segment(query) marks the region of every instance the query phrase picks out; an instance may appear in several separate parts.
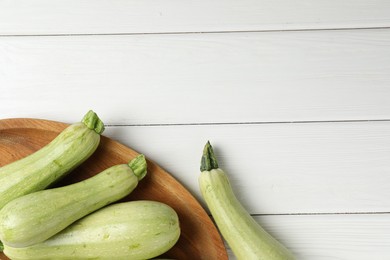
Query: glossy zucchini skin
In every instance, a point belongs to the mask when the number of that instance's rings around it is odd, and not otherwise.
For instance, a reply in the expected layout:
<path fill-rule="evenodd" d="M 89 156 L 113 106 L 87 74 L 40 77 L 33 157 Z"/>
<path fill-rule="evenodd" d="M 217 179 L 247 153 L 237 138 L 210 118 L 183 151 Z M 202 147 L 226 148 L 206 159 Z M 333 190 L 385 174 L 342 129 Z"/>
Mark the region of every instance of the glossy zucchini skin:
<path fill-rule="evenodd" d="M 104 130 L 104 124 L 93 111 L 89 111 L 84 117 L 82 121 L 71 125 L 64 130 L 54 139 L 44 147 L 28 156 L 0 168 L 0 209 L 14 199 L 27 194 L 47 188 L 48 186 L 64 176 L 91 156 L 98 147 L 100 140 L 100 135 Z"/>
<path fill-rule="evenodd" d="M 206 144 L 204 153 L 202 159 L 201 173 L 199 177 L 199 186 L 203 197 L 222 235 L 225 239 L 235 255 L 240 260 L 291 260 L 295 259 L 292 253 L 258 224 L 246 210 L 234 194 L 232 187 L 226 174 L 223 170 L 219 168 L 210 143 Z"/>
<path fill-rule="evenodd" d="M 139 201 L 125 202 L 110 205 L 95 212 L 79 220 L 58 234 L 43 242 L 29 247 L 19 248 L 15 248 L 5 245 L 4 252 L 8 257 L 14 260 L 21 260 L 32 259 L 38 260 L 54 259 L 58 260 L 69 259 L 103 259 L 128 260 L 149 259 L 161 255 L 173 247 L 179 238 L 180 234 L 180 228 L 178 216 L 172 208 L 165 204 L 154 201 L 144 201 Z"/>
<path fill-rule="evenodd" d="M 4 245 L 8 245 L 14 247 L 26 247 L 44 241 L 64 229 L 72 223 L 90 213 L 122 198 L 128 195 L 135 189 L 139 181 L 146 175 L 146 161 L 143 155 L 139 155 L 128 164 L 115 165 L 88 179 L 74 184 L 62 187 L 35 192 L 18 198 L 10 202 L 0 210 L 0 239 Z"/>

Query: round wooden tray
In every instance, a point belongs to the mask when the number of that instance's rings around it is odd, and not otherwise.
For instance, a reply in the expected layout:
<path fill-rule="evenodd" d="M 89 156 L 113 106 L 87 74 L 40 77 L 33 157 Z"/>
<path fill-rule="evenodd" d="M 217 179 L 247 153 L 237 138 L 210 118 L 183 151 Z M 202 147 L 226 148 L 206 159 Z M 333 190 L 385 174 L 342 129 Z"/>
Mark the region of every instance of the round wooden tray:
<path fill-rule="evenodd" d="M 220 260 L 229 259 L 221 236 L 210 218 L 196 199 L 176 180 L 168 173 L 152 161 L 148 160 L 148 174 L 139 184 L 137 188 L 127 197 L 121 201 L 137 200 L 142 199 L 159 201 L 169 205 L 178 213 L 181 229 L 181 235 L 176 245 L 164 255 L 164 257 L 178 259 L 191 259 Z M 17 118 L 0 120 L 0 167 L 26 156 L 39 149 L 51 141 L 68 125 L 60 122 L 38 119 Z M 102 136 L 101 142 L 95 153 L 85 162 L 54 186 L 62 186 L 83 180 L 92 176 L 113 165 L 126 163 L 136 156 L 137 152 L 109 138 Z M 7 259 L 4 254 L 0 253 L 0 260 Z"/>

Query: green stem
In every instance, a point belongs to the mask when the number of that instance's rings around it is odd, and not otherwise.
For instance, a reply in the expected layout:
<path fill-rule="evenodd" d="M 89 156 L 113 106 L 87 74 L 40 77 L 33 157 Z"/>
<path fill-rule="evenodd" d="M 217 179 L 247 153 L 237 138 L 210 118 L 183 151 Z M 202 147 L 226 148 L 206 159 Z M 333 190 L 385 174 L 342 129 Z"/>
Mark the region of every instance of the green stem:
<path fill-rule="evenodd" d="M 212 147 L 209 141 L 208 141 L 205 146 L 203 152 L 203 154 L 201 160 L 201 164 L 200 169 L 202 172 L 205 171 L 210 171 L 210 170 L 219 168 L 218 163 L 216 158 Z"/>
<path fill-rule="evenodd" d="M 137 177 L 138 177 L 138 180 L 140 180 L 145 177 L 145 176 L 147 173 L 147 163 L 144 155 L 142 153 L 135 158 L 131 160 L 128 164 L 129 166 Z"/>
<path fill-rule="evenodd" d="M 1 241 L 0 242 L 0 252 L 2 252 L 4 248 L 4 247 Z"/>
<path fill-rule="evenodd" d="M 90 109 L 84 117 L 83 116 L 82 122 L 90 129 L 94 130 L 96 133 L 101 134 L 103 133 L 104 129 L 105 129 L 104 124 L 97 115 L 96 113 L 91 110 Z"/>

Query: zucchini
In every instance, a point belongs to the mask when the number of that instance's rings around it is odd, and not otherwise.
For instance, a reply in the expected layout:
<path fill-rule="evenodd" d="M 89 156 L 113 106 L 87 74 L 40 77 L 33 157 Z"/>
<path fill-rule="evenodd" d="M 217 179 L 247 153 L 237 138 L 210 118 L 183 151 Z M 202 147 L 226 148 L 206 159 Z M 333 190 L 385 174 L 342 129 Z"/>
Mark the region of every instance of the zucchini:
<path fill-rule="evenodd" d="M 84 259 L 130 260 L 147 259 L 155 257 L 164 253 L 174 246 L 180 235 L 179 219 L 175 211 L 169 206 L 161 202 L 140 200 L 140 201 L 125 202 L 113 204 L 97 211 L 77 221 L 59 233 L 45 241 L 28 247 L 16 248 L 4 245 L 4 253 L 10 258 L 14 260 L 34 259 L 39 260 L 51 259 L 62 260 L 67 259 L 71 260 Z"/>
<path fill-rule="evenodd" d="M 21 196 L 44 189 L 68 173 L 91 156 L 98 146 L 100 141 L 100 135 L 104 130 L 104 124 L 93 111 L 89 111 L 84 117 L 81 122 L 70 125 L 48 144 L 39 150 L 21 159 L 4 166 L 0 168 L 0 209 L 12 200 Z"/>
<path fill-rule="evenodd" d="M 294 258 L 291 252 L 262 228 L 251 216 L 244 208 L 235 195 L 225 172 L 219 167 L 211 145 L 209 142 L 205 145 L 201 162 L 199 181 L 200 191 L 213 217 L 218 228 L 230 247 L 237 259 L 248 260 L 256 260 L 260 259 L 269 260 L 289 260 Z"/>
<path fill-rule="evenodd" d="M 134 190 L 138 183 L 146 174 L 146 161 L 144 155 L 139 155 L 127 164 L 121 164 L 113 166 L 86 180 L 77 183 L 62 187 L 35 192 L 18 198 L 10 202 L 0 210 L 0 239 L 4 245 L 8 245 L 14 247 L 26 247 L 44 241 L 65 228 L 72 223 L 90 213 L 122 198 L 128 195 Z"/>

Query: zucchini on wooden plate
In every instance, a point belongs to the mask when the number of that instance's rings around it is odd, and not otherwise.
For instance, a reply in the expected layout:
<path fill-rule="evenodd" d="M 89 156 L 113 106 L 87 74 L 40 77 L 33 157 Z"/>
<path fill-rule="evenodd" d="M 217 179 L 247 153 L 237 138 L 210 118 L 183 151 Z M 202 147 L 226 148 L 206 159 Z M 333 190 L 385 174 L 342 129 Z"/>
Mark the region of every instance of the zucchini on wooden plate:
<path fill-rule="evenodd" d="M 28 194 L 11 201 L 0 210 L 0 241 L 5 245 L 16 247 L 26 247 L 43 241 L 51 237 L 77 220 L 96 210 L 97 210 L 128 195 L 137 187 L 138 183 L 146 174 L 146 161 L 144 155 L 139 155 L 127 164 L 119 164 L 111 167 L 88 179 L 77 183 L 57 188 L 49 189 Z"/>
<path fill-rule="evenodd" d="M 178 240 L 171 249 L 158 258 L 197 260 L 207 260 L 212 259 L 227 260 L 227 254 L 221 237 L 208 215 L 191 193 L 182 186 L 176 179 L 153 162 L 148 160 L 148 173 L 130 195 L 123 198 L 120 202 L 133 201 L 157 201 L 169 206 L 174 210 L 178 217 L 180 229 L 180 234 Z M 0 165 L 6 165 L 36 152 L 43 148 L 64 131 L 69 125 L 59 122 L 40 119 L 17 118 L 0 120 L 0 148 L 2 156 L 0 156 Z M 73 170 L 73 172 L 54 185 L 60 187 L 86 180 L 113 165 L 121 164 L 130 158 L 138 156 L 137 152 L 109 138 L 101 136 L 99 146 L 90 158 Z M 34 245 L 20 248 L 6 245 L 11 258 L 23 257 L 24 253 L 18 250 L 29 248 L 44 243 L 61 234 L 68 228 L 66 228 L 47 240 Z M 158 250 L 166 250 L 175 239 L 173 234 L 177 234 L 175 221 L 168 221 L 172 232 L 155 233 L 152 237 L 160 235 L 169 235 L 173 240 L 167 239 L 168 243 Z M 106 207 L 92 213 L 72 224 L 69 228 L 80 221 L 111 206 Z M 4 253 L 0 251 L 0 259 L 8 259 Z M 39 255 L 35 256 L 29 255 L 28 258 L 40 258 Z M 11 256 L 12 252 L 21 254 Z M 132 248 L 139 248 L 133 244 Z M 153 220 L 157 215 L 152 215 Z M 167 215 L 171 215 L 167 209 Z M 105 220 L 109 220 L 106 214 Z"/>
<path fill-rule="evenodd" d="M 134 260 L 149 259 L 161 255 L 173 247 L 178 240 L 180 235 L 180 228 L 178 216 L 172 208 L 164 203 L 153 201 L 140 200 L 138 201 L 126 202 L 114 204 L 101 209 L 77 221 L 56 235 L 43 242 L 28 247 L 16 248 L 4 245 L 4 252 L 11 260 L 39 260 L 54 259 L 58 260 L 73 259 L 94 259 L 109 260 L 113 259 L 122 260 Z"/>
<path fill-rule="evenodd" d="M 0 168 L 0 209 L 4 207 L 10 201 L 24 195 L 37 191 L 42 190 L 46 188 L 63 177 L 91 156 L 97 148 L 100 142 L 100 136 L 104 130 L 104 124 L 93 111 L 89 111 L 84 117 L 81 122 L 70 125 L 48 144 L 37 151 L 25 157 L 4 166 Z"/>

